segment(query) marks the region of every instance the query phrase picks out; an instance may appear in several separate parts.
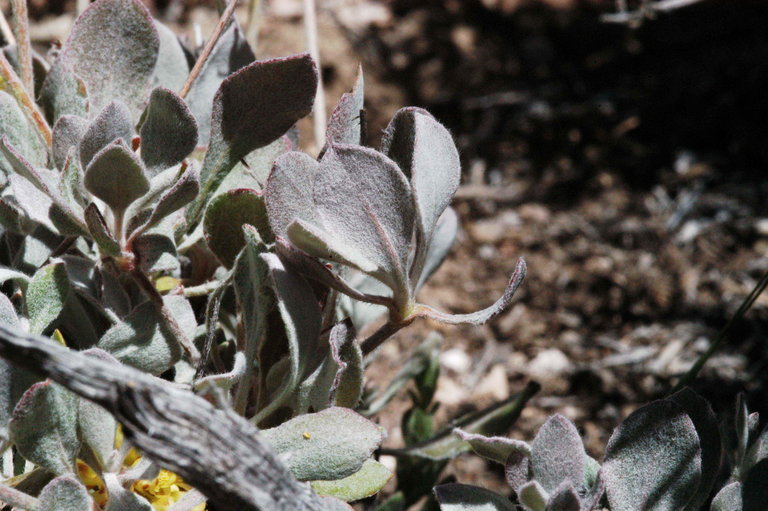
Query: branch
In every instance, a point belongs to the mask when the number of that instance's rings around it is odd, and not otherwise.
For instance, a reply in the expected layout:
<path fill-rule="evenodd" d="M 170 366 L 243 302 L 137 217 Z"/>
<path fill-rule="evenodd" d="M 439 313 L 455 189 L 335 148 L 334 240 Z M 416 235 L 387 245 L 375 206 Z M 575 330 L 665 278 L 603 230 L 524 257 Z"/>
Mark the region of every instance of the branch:
<path fill-rule="evenodd" d="M 106 408 L 120 421 L 132 443 L 160 464 L 171 469 L 204 494 L 217 509 L 236 509 L 242 511 L 337 511 L 350 508 L 337 500 L 318 497 L 307 485 L 297 481 L 268 445 L 261 438 L 258 430 L 245 419 L 229 410 L 217 409 L 202 398 L 187 391 L 172 387 L 169 383 L 121 364 L 108 363 L 56 345 L 44 337 L 31 335 L 0 325 L 0 356 L 22 367 L 49 377 L 69 390 Z"/>
<path fill-rule="evenodd" d="M 14 32 L 16 37 L 19 67 L 22 82 L 27 92 L 34 97 L 34 80 L 30 38 L 29 33 L 29 25 L 27 4 L 27 0 L 11 0 L 14 23 Z"/>
<path fill-rule="evenodd" d="M 317 18 L 315 0 L 304 0 L 304 24 L 307 49 L 320 71 L 318 74 L 318 85 L 313 114 L 314 134 L 316 143 L 318 148 L 322 148 L 325 144 L 326 114 L 325 98 L 323 84 L 318 41 Z"/>
<path fill-rule="evenodd" d="M 600 20 L 607 23 L 630 24 L 640 23 L 643 19 L 650 17 L 659 12 L 669 12 L 701 2 L 703 0 L 660 0 L 655 2 L 644 2 L 640 8 L 632 11 L 626 10 L 626 5 L 622 3 L 623 7 L 617 13 L 605 14 L 601 16 Z"/>
<path fill-rule="evenodd" d="M 5 90 L 17 99 L 25 112 L 31 119 L 48 147 L 50 148 L 52 144 L 52 132 L 50 127 L 30 95 L 27 91 L 5 56 L 1 51 L 0 54 L 0 89 Z"/>

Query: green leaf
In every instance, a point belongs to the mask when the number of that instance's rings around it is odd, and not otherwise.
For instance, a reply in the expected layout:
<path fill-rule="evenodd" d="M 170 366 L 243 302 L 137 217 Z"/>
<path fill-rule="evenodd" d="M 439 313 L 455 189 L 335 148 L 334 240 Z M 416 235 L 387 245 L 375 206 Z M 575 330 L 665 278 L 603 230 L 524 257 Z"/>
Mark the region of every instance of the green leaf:
<path fill-rule="evenodd" d="M 140 229 L 143 232 L 155 226 L 162 220 L 194 200 L 199 191 L 199 176 L 195 166 L 190 166 L 184 172 L 168 190 L 162 194 L 152 211 L 150 217 Z"/>
<path fill-rule="evenodd" d="M 46 265 L 38 270 L 32 278 L 27 289 L 26 302 L 29 320 L 29 332 L 40 335 L 51 323 L 57 319 L 70 296 L 70 284 L 65 266 L 60 262 Z"/>
<path fill-rule="evenodd" d="M 149 189 L 149 182 L 144 173 L 143 165 L 136 155 L 119 140 L 109 145 L 95 155 L 85 172 L 85 187 L 95 196 L 103 200 L 114 212 L 123 212 L 134 201 L 146 193 Z"/>
<path fill-rule="evenodd" d="M 649 511 L 677 511 L 684 509 L 695 493 L 701 477 L 701 453 L 696 430 L 692 421 L 680 406 L 668 400 L 654 402 L 635 411 L 616 429 L 607 445 L 601 476 L 605 482 L 606 494 L 612 511 L 635 511 L 640 501 L 644 503 L 643 508 Z"/>
<path fill-rule="evenodd" d="M 138 258 L 137 262 L 145 273 L 151 274 L 157 272 L 163 272 L 179 270 L 180 264 L 174 241 L 166 235 L 154 233 L 149 233 L 141 236 L 133 241 L 133 249 Z"/>
<path fill-rule="evenodd" d="M 545 489 L 535 480 L 522 485 L 517 492 L 520 503 L 523 504 L 527 511 L 545 511 L 546 506 L 549 496 Z"/>
<path fill-rule="evenodd" d="M 37 511 L 91 511 L 94 505 L 87 489 L 74 477 L 63 476 L 54 479 L 44 487 L 39 496 L 40 505 Z"/>
<path fill-rule="evenodd" d="M 330 142 L 336 144 L 345 144 L 364 145 L 361 139 L 364 101 L 364 84 L 362 67 L 358 67 L 358 71 L 355 85 L 351 92 L 344 93 L 331 115 L 328 122 L 327 133 L 327 137 Z"/>
<path fill-rule="evenodd" d="M 231 190 L 213 199 L 206 211 L 204 223 L 204 229 L 206 240 L 210 248 L 226 268 L 231 268 L 238 254 L 246 244 L 241 226 L 246 224 L 255 226 L 264 240 L 268 242 L 273 239 L 268 226 L 266 210 L 263 197 L 254 190 L 247 189 Z"/>
<path fill-rule="evenodd" d="M 98 347 L 106 351 L 123 363 L 158 376 L 171 367 L 180 359 L 182 351 L 157 305 L 152 302 L 145 302 L 132 311 L 123 322 L 112 327 L 106 332 L 98 343 Z M 164 297 L 164 302 L 189 338 L 193 338 L 196 325 L 194 313 L 187 299 L 182 296 L 172 295 Z"/>
<path fill-rule="evenodd" d="M 84 215 L 85 221 L 91 236 L 104 256 L 119 256 L 121 253 L 121 248 L 119 244 L 112 234 L 104 218 L 95 203 L 91 203 L 85 210 Z"/>
<path fill-rule="evenodd" d="M 100 471 L 104 471 L 111 455 L 115 449 L 115 442 L 117 427 L 117 423 L 112 414 L 100 406 L 86 399 L 80 398 L 78 402 L 78 434 L 82 444 L 89 448 L 96 463 L 95 467 Z M 97 348 L 93 348 L 82 352 L 86 355 L 110 363 L 119 363 L 116 359 L 104 351 Z"/>
<path fill-rule="evenodd" d="M 48 154 L 45 144 L 40 137 L 36 128 L 32 126 L 27 117 L 21 109 L 16 99 L 4 91 L 0 91 L 0 136 L 6 136 L 10 144 L 14 147 L 34 166 L 46 166 Z M 0 168 L 7 173 L 12 172 L 6 161 L 0 156 Z"/>
<path fill-rule="evenodd" d="M 504 437 L 487 437 L 482 435 L 467 433 L 458 428 L 453 432 L 465 442 L 469 443 L 473 451 L 480 456 L 503 465 L 506 465 L 508 459 L 514 453 L 518 453 L 526 457 L 530 457 L 531 453 L 531 447 L 525 442 Z"/>
<path fill-rule="evenodd" d="M 214 195 L 217 196 L 233 189 L 248 188 L 259 190 L 264 189 L 275 159 L 281 155 L 291 150 L 292 145 L 290 139 L 286 136 L 282 136 L 267 146 L 254 150 L 243 158 L 222 181 Z"/>
<path fill-rule="evenodd" d="M 349 502 L 363 499 L 378 493 L 388 481 L 393 477 L 393 473 L 385 466 L 372 459 L 367 459 L 361 469 L 350 476 L 334 481 L 311 481 L 311 487 L 318 495 L 334 497 Z"/>
<path fill-rule="evenodd" d="M 137 113 L 139 107 L 146 98 L 146 91 L 158 57 L 159 39 L 148 11 L 139 0 L 101 0 L 90 5 L 76 21 L 50 73 L 55 73 L 57 68 L 64 66 L 83 80 L 87 88 L 91 115 L 99 111 L 110 101 L 116 99 L 126 104 L 132 112 Z"/>
<path fill-rule="evenodd" d="M 151 81 L 153 87 L 161 87 L 176 91 L 181 90 L 188 76 L 190 69 L 184 49 L 175 33 L 169 28 L 157 20 L 153 20 L 156 29 L 159 37 L 159 51 L 157 61 Z"/>
<path fill-rule="evenodd" d="M 290 420 L 275 428 L 261 431 L 264 440 L 269 443 L 296 478 L 303 481 L 326 480 L 337 480 L 351 475 L 361 469 L 364 463 L 383 440 L 383 434 L 379 427 L 351 410 L 335 407 L 317 413 L 302 415 Z"/>
<path fill-rule="evenodd" d="M 586 455 L 581 438 L 574 424 L 565 417 L 559 414 L 555 414 L 549 418 L 539 430 L 531 446 L 531 467 L 534 478 L 539 482 L 548 493 L 554 494 L 560 485 L 564 482 L 569 481 L 574 484 L 578 484 L 583 481 L 586 461 Z"/>
<path fill-rule="evenodd" d="M 434 492 L 440 507 L 441 511 L 513 511 L 516 509 L 509 500 L 503 496 L 482 488 L 474 486 L 461 484 L 446 484 L 435 487 Z"/>
<path fill-rule="evenodd" d="M 87 87 L 85 83 L 63 59 L 59 58 L 51 68 L 44 81 L 40 94 L 40 103 L 44 108 L 50 122 L 54 123 L 61 117 L 65 115 L 72 115 L 86 118 L 88 111 Z"/>
<path fill-rule="evenodd" d="M 89 125 L 82 137 L 79 144 L 79 148 L 82 167 L 87 168 L 96 154 L 113 142 L 120 139 L 125 146 L 130 146 L 133 132 L 131 113 L 126 105 L 118 100 L 108 103 Z"/>
<path fill-rule="evenodd" d="M 711 504 L 710 511 L 742 511 L 743 507 L 742 496 L 742 484 L 739 482 L 733 482 L 720 489 L 714 498 Z"/>
<path fill-rule="evenodd" d="M 143 497 L 123 487 L 118 478 L 117 474 L 111 473 L 107 473 L 103 475 L 104 481 L 109 497 L 105 511 L 153 511 L 153 506 Z"/>
<path fill-rule="evenodd" d="M 54 162 L 57 168 L 62 169 L 70 151 L 73 147 L 77 151 L 76 158 L 80 161 L 79 149 L 81 141 L 89 127 L 87 120 L 82 117 L 74 115 L 63 115 L 58 120 L 53 127 L 52 138 L 52 147 Z"/>
<path fill-rule="evenodd" d="M 169 89 L 157 88 L 152 91 L 148 105 L 145 111 L 143 123 L 140 130 L 141 142 L 141 156 L 147 168 L 149 177 L 156 175 L 163 170 L 178 164 L 193 151 L 197 143 L 197 125 L 195 119 L 183 99 Z"/>
<path fill-rule="evenodd" d="M 200 198 L 191 209 L 189 215 L 190 223 L 195 224 L 204 206 L 226 176 L 239 161 L 255 149 L 265 146 L 282 136 L 295 122 L 309 114 L 313 104 L 317 86 L 317 71 L 314 63 L 308 53 L 284 58 L 254 62 L 224 80 L 214 98 L 211 125 L 211 138 L 201 174 L 202 190 Z"/>
<path fill-rule="evenodd" d="M 417 293 L 428 279 L 441 265 L 449 253 L 455 241 L 458 232 L 459 224 L 458 217 L 456 213 L 452 208 L 448 207 L 439 218 L 432 237 L 425 259 L 424 266 L 415 288 Z"/>
<path fill-rule="evenodd" d="M 24 458 L 51 471 L 58 475 L 76 473 L 75 462 L 80 446 L 77 433 L 77 397 L 61 387 L 48 380 L 35 384 L 24 394 L 14 410 L 9 429 L 10 438 Z"/>

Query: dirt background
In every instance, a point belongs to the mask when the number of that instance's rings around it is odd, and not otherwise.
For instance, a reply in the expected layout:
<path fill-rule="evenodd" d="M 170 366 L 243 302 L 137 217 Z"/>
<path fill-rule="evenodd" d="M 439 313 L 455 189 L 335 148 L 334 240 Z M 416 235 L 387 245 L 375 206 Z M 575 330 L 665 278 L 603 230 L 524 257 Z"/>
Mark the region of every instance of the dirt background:
<path fill-rule="evenodd" d="M 461 217 L 462 230 L 452 255 L 422 292 L 422 301 L 451 312 L 468 312 L 490 305 L 501 293 L 518 257 L 526 257 L 529 273 L 510 309 L 485 327 L 442 327 L 421 322 L 386 345 L 371 372 L 369 385 L 380 385 L 399 369 L 409 352 L 433 328 L 445 335 L 439 391 L 440 421 L 508 397 L 533 378 L 543 385 L 509 435 L 528 441 L 548 415 L 559 412 L 576 421 L 590 453 L 599 459 L 612 429 L 638 405 L 663 396 L 706 348 L 768 267 L 768 2 L 710 0 L 631 26 L 602 23 L 599 16 L 614 11 L 614 2 L 491 0 L 319 0 L 320 55 L 329 111 L 352 82 L 359 62 L 364 68 L 370 143 L 375 146 L 390 116 L 403 105 L 424 106 L 452 130 L 463 158 L 464 179 L 454 204 Z M 752 409 L 768 415 L 768 296 L 763 296 L 732 332 L 731 340 L 709 362 L 693 387 L 711 401 L 718 415 L 726 421 L 738 392 L 745 391 Z M 304 51 L 301 1 L 265 0 L 258 49 L 259 58 Z M 156 15 L 190 38 L 195 24 L 207 35 L 217 20 L 209 2 L 159 1 L 153 4 Z M 33 38 L 40 42 L 63 37 L 72 19 L 73 3 L 32 0 Z M 447 468 L 460 481 L 502 489 L 501 472 L 466 454 Z M 404 397 L 380 418 L 390 431 L 387 446 L 400 446 L 399 415 L 406 403 Z M 307 122 L 307 149 L 313 150 Z"/>

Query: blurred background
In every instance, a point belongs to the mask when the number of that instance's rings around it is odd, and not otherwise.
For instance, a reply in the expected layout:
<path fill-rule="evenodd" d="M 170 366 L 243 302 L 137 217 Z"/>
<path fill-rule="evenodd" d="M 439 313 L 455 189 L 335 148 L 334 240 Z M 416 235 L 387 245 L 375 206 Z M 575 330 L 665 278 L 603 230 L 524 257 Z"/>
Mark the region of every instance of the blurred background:
<path fill-rule="evenodd" d="M 638 405 L 663 396 L 706 348 L 768 268 L 768 2 L 756 0 L 702 0 L 671 11 L 653 10 L 653 2 L 633 2 L 558 0 L 317 0 L 320 59 L 328 111 L 354 83 L 358 63 L 364 68 L 369 143 L 375 147 L 392 113 L 407 104 L 426 108 L 452 131 L 462 154 L 463 183 L 454 202 L 463 227 L 451 257 L 424 289 L 422 301 L 458 314 L 485 307 L 500 295 L 519 255 L 526 258 L 530 272 L 511 308 L 485 327 L 444 327 L 420 322 L 385 347 L 370 374 L 371 387 L 388 380 L 419 341 L 435 328 L 445 336 L 438 396 L 441 418 L 480 408 L 517 392 L 532 378 L 544 386 L 526 409 L 510 435 L 528 441 L 547 416 L 558 411 L 577 422 L 591 455 L 599 455 L 613 428 Z M 736 393 L 746 391 L 750 408 L 768 415 L 768 296 L 762 296 L 732 331 L 731 339 L 709 362 L 693 387 L 711 401 L 720 417 L 731 415 Z M 261 0 L 257 52 L 259 59 L 306 51 L 301 0 Z M 147 0 L 154 14 L 191 43 L 211 33 L 218 18 L 214 1 Z M 74 1 L 30 0 L 33 41 L 44 50 L 65 36 L 77 9 Z M 448 467 L 461 482 L 502 488 L 501 477 L 476 456 L 463 456 Z M 390 431 L 388 446 L 400 446 L 398 403 L 380 418 Z M 302 128 L 305 149 L 316 152 L 309 120 Z M 236 12 L 241 24 L 248 18 L 248 1 Z M 628 13 L 616 15 L 626 2 Z"/>

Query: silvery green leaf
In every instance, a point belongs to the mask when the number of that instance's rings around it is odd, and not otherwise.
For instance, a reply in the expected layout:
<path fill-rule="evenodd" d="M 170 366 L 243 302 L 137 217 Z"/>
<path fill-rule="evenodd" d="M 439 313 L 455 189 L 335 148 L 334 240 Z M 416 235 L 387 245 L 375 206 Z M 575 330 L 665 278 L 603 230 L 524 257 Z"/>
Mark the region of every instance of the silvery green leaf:
<path fill-rule="evenodd" d="M 264 252 L 261 256 L 268 268 L 268 282 L 274 294 L 280 316 L 284 324 L 289 356 L 288 360 L 287 377 L 282 379 L 279 394 L 257 415 L 257 419 L 263 418 L 276 409 L 292 394 L 302 380 L 316 369 L 320 361 L 316 360 L 322 319 L 320 308 L 311 286 L 301 275 L 286 271 L 284 264 L 277 255 Z M 324 479 L 322 476 L 309 479 Z"/>
<path fill-rule="evenodd" d="M 508 485 L 517 492 L 522 486 L 530 480 L 530 457 L 520 452 L 512 452 L 509 456 L 505 463 L 505 479 Z"/>
<path fill-rule="evenodd" d="M 480 487 L 453 483 L 449 484 L 439 485 L 433 489 L 441 511 L 514 511 L 515 507 L 506 497 Z"/>
<path fill-rule="evenodd" d="M 64 44 L 57 60 L 52 66 L 51 75 L 62 66 L 72 70 L 76 76 L 80 77 L 87 87 L 90 112 L 92 116 L 98 112 L 110 101 L 116 99 L 126 104 L 132 112 L 136 112 L 146 97 L 146 91 L 158 57 L 159 38 L 147 9 L 139 0 L 102 0 L 90 5 L 76 21 L 67 40 Z M 46 82 L 51 80 L 50 75 Z"/>
<path fill-rule="evenodd" d="M 425 305 L 419 304 L 420 311 L 417 316 L 427 317 L 446 324 L 483 324 L 499 314 L 508 307 L 515 293 L 523 281 L 527 273 L 527 267 L 524 259 L 520 258 L 517 262 L 515 269 L 502 296 L 492 305 L 482 310 L 466 314 L 450 314 L 439 311 L 431 307 Z"/>
<path fill-rule="evenodd" d="M 125 146 L 130 146 L 133 133 L 133 124 L 130 111 L 126 105 L 119 101 L 112 101 L 106 105 L 102 111 L 92 120 L 80 141 L 79 148 L 82 167 L 87 168 L 96 154 L 109 145 L 117 140 L 121 140 Z"/>
<path fill-rule="evenodd" d="M 80 153 L 79 155 L 80 144 L 88 129 L 88 121 L 82 117 L 74 115 L 63 115 L 57 121 L 53 127 L 52 138 L 52 150 L 55 164 L 58 169 L 63 169 L 64 164 L 71 149 L 75 147 L 76 153 L 76 157 L 80 162 Z"/>
<path fill-rule="evenodd" d="M 265 189 L 266 205 L 271 228 L 275 235 L 286 239 L 288 227 L 298 218 L 313 224 L 321 223 L 316 212 L 313 192 L 315 185 L 316 176 L 320 173 L 320 164 L 306 153 L 295 151 L 291 151 L 277 157 L 268 178 Z"/>
<path fill-rule="evenodd" d="M 521 486 L 517 492 L 519 501 L 522 504 L 526 511 L 545 511 L 549 496 L 547 492 L 537 481 L 533 480 Z"/>
<path fill-rule="evenodd" d="M 707 499 L 717 478 L 721 459 L 721 440 L 717 418 L 708 402 L 691 389 L 686 387 L 668 398 L 682 408 L 693 422 L 701 448 L 701 479 L 696 493 L 686 507 L 686 511 L 698 511 Z"/>
<path fill-rule="evenodd" d="M 586 455 L 581 438 L 574 424 L 564 416 L 557 414 L 550 417 L 539 430 L 531 446 L 531 467 L 533 476 L 549 494 L 553 494 L 563 482 L 569 482 L 573 485 L 579 485 L 583 480 L 586 461 Z"/>
<path fill-rule="evenodd" d="M 264 439 L 276 452 L 296 478 L 302 481 L 327 480 L 337 480 L 351 475 L 360 470 L 364 463 L 383 440 L 382 430 L 376 425 L 349 409 L 334 407 L 315 413 L 302 415 L 288 421 L 275 428 L 264 430 L 261 433 Z"/>
<path fill-rule="evenodd" d="M 30 122 L 20 107 L 16 99 L 4 91 L 0 91 L 0 135 L 8 138 L 9 143 L 25 156 L 30 163 L 35 166 L 45 166 L 47 159 L 47 149 L 36 129 Z M 0 156 L 0 167 L 6 174 L 10 172 L 7 163 Z"/>
<path fill-rule="evenodd" d="M 40 379 L 36 374 L 17 368 L 12 364 L 1 358 L 0 363 L 0 428 L 5 427 L 10 419 L 17 402 L 28 388 Z M 4 294 L 0 293 L 0 324 L 18 328 L 20 324 L 14 306 Z M 5 271 L 0 268 L 0 275 Z"/>
<path fill-rule="evenodd" d="M 126 317 L 125 321 L 114 326 L 105 333 L 99 342 L 98 347 L 106 351 L 123 363 L 156 375 L 163 373 L 179 360 L 182 350 L 169 328 L 167 323 L 157 305 L 152 302 L 145 302 L 139 306 Z M 194 334 L 196 323 L 194 313 L 187 299 L 182 296 L 172 295 L 164 297 L 164 303 L 168 307 L 186 335 L 191 338 Z"/>
<path fill-rule="evenodd" d="M 158 200 L 148 220 L 141 228 L 142 231 L 153 227 L 166 217 L 177 211 L 192 201 L 197 195 L 199 191 L 199 176 L 196 167 L 190 165 L 176 181 Z"/>
<path fill-rule="evenodd" d="M 74 477 L 66 476 L 55 478 L 45 486 L 39 496 L 39 507 L 37 511 L 92 511 L 94 504 L 86 488 Z"/>
<path fill-rule="evenodd" d="M 225 79 L 214 97 L 209 148 L 204 160 L 201 175 L 202 186 L 200 198 L 189 211 L 190 224 L 195 224 L 204 206 L 226 176 L 239 161 L 254 150 L 265 146 L 281 137 L 295 122 L 310 113 L 313 104 L 318 80 L 315 64 L 307 53 L 286 58 L 258 61 L 249 65 Z"/>
<path fill-rule="evenodd" d="M 531 457 L 531 447 L 525 442 L 505 437 L 488 437 L 477 434 L 468 433 L 458 428 L 452 432 L 464 441 L 469 443 L 473 451 L 480 456 L 495 462 L 505 465 L 509 457 L 514 453 L 519 453 L 527 457 Z"/>
<path fill-rule="evenodd" d="M 256 57 L 247 42 L 237 22 L 233 18 L 216 43 L 210 56 L 206 61 L 198 77 L 193 84 L 187 97 L 187 101 L 197 121 L 199 128 L 199 145 L 208 146 L 211 130 L 211 116 L 214 97 L 223 80 L 240 69 L 253 62 Z"/>
<path fill-rule="evenodd" d="M 361 331 L 368 325 L 387 314 L 388 310 L 385 306 L 375 304 L 355 299 L 346 294 L 341 294 L 338 301 L 338 305 L 342 315 L 349 317 L 358 331 Z M 349 283 L 355 290 L 368 295 L 380 296 L 390 298 L 392 294 L 391 290 L 385 285 L 372 277 L 362 273 L 357 272 L 350 280 Z"/>
<path fill-rule="evenodd" d="M 655 401 L 635 411 L 615 430 L 608 443 L 601 473 L 611 511 L 634 511 L 640 509 L 651 511 L 677 511 L 684 509 L 696 491 L 701 477 L 701 452 L 694 424 L 682 408 L 671 400 Z"/>
<path fill-rule="evenodd" d="M 117 474 L 111 473 L 105 473 L 103 476 L 105 486 L 109 495 L 107 505 L 104 511 L 154 511 L 153 506 L 143 497 L 123 487 L 118 478 Z"/>
<path fill-rule="evenodd" d="M 175 244 L 171 238 L 162 234 L 149 233 L 138 237 L 133 242 L 133 248 L 134 252 L 137 256 L 137 263 L 145 273 L 150 274 L 157 272 L 171 272 L 179 269 L 180 265 Z"/>
<path fill-rule="evenodd" d="M 362 112 L 364 105 L 364 84 L 362 67 L 359 65 L 355 85 L 351 92 L 344 93 L 330 116 L 326 133 L 329 141 L 335 144 L 345 144 L 364 145 L 361 140 L 363 116 Z"/>
<path fill-rule="evenodd" d="M 287 136 L 282 136 L 267 146 L 254 150 L 243 158 L 224 179 L 214 194 L 219 195 L 233 189 L 246 188 L 257 190 L 264 189 L 275 159 L 281 155 L 291 150 L 292 144 Z"/>
<path fill-rule="evenodd" d="M 744 459 L 749 439 L 749 422 L 748 418 L 749 414 L 744 393 L 740 392 L 737 396 L 735 420 L 736 438 L 737 443 L 735 457 L 736 463 L 739 464 Z"/>
<path fill-rule="evenodd" d="M 30 280 L 30 277 L 24 273 L 10 268 L 0 266 L 0 285 L 10 280 L 18 281 L 20 285 L 26 288 Z"/>
<path fill-rule="evenodd" d="M 28 286 L 26 297 L 26 304 L 29 320 L 29 333 L 40 334 L 54 321 L 58 318 L 70 296 L 70 284 L 66 269 L 62 262 L 49 264 L 39 269 L 32 278 Z"/>
<path fill-rule="evenodd" d="M 18 205 L 18 200 L 10 194 L 0 198 L 0 226 L 9 231 L 18 234 L 29 234 L 37 225 L 28 215 L 25 210 Z"/>
<path fill-rule="evenodd" d="M 739 482 L 733 482 L 720 489 L 712 501 L 710 511 L 743 511 L 742 490 L 742 484 Z"/>
<path fill-rule="evenodd" d="M 108 227 L 104 218 L 95 203 L 91 203 L 88 207 L 85 208 L 84 215 L 85 221 L 92 238 L 104 256 L 117 256 L 121 254 L 121 249 L 120 245 L 115 238 Z"/>
<path fill-rule="evenodd" d="M 24 237 L 12 264 L 13 267 L 23 272 L 33 274 L 43 265 L 47 262 L 53 251 L 60 243 L 61 238 L 50 230 L 43 226 L 38 226 L 30 234 Z"/>
<path fill-rule="evenodd" d="M 351 475 L 341 479 L 330 481 L 311 481 L 311 487 L 318 495 L 332 497 L 348 502 L 360 500 L 371 496 L 379 492 L 394 475 L 386 466 L 372 459 L 367 459 L 359 470 Z"/>
<path fill-rule="evenodd" d="M 581 503 L 578 494 L 570 482 L 563 482 L 557 489 L 547 503 L 547 511 L 581 511 Z"/>
<path fill-rule="evenodd" d="M 134 153 L 119 140 L 110 144 L 95 155 L 85 172 L 85 186 L 92 194 L 105 202 L 113 211 L 122 212 L 134 201 L 146 193 L 149 189 L 149 182 L 144 172 L 142 163 Z"/>
<path fill-rule="evenodd" d="M 437 221 L 449 204 L 459 185 L 461 172 L 461 167 L 458 152 L 452 137 L 448 130 L 426 111 L 418 108 L 403 108 L 396 113 L 386 130 L 382 142 L 382 151 L 395 161 L 410 181 L 417 210 L 417 245 L 412 276 L 417 281 L 422 272 L 428 248 L 431 242 Z"/>
<path fill-rule="evenodd" d="M 743 470 L 748 470 L 756 463 L 764 459 L 768 459 L 768 426 L 766 426 L 748 450 L 744 460 L 742 463 Z"/>
<path fill-rule="evenodd" d="M 35 384 L 26 391 L 14 410 L 9 427 L 10 439 L 24 458 L 51 471 L 57 475 L 76 473 L 75 462 L 80 446 L 77 434 L 77 397 L 63 388 L 48 380 Z"/>
<path fill-rule="evenodd" d="M 441 265 L 449 253 L 455 241 L 458 231 L 459 224 L 457 214 L 452 208 L 448 207 L 439 218 L 433 234 L 431 242 L 427 251 L 424 265 L 415 288 L 418 291 Z"/>
<path fill-rule="evenodd" d="M 56 176 L 53 172 L 40 168 L 35 168 L 11 143 L 7 136 L 3 135 L 0 141 L 0 153 L 4 156 L 8 166 L 6 170 L 11 174 L 14 173 L 26 179 L 39 190 L 50 197 L 50 192 L 55 189 Z"/>
<path fill-rule="evenodd" d="M 71 147 L 69 154 L 65 159 L 61 172 L 58 188 L 59 193 L 63 200 L 79 218 L 83 216 L 83 209 L 85 192 L 83 184 L 83 174 L 82 170 L 79 166 L 76 147 Z"/>
<path fill-rule="evenodd" d="M 768 459 L 763 459 L 751 467 L 743 482 L 742 490 L 743 506 L 743 511 L 764 511 L 768 498 L 768 463 Z"/>
<path fill-rule="evenodd" d="M 159 50 L 157 60 L 151 81 L 152 87 L 163 87 L 175 91 L 179 91 L 183 86 L 190 71 L 185 52 L 175 33 L 165 25 L 154 19 L 153 21 L 159 37 Z"/>
<path fill-rule="evenodd" d="M 197 143 L 197 125 L 194 117 L 184 101 L 171 90 L 163 88 L 157 88 L 152 91 L 144 116 L 143 123 L 140 130 L 141 144 L 141 156 L 147 168 L 148 175 L 152 177 L 165 169 L 178 164 L 193 151 Z"/>
<path fill-rule="evenodd" d="M 111 413 L 93 402 L 80 398 L 78 402 L 78 434 L 82 445 L 88 448 L 96 463 L 95 467 L 104 472 L 111 455 L 115 449 L 115 442 L 117 427 L 117 423 Z M 117 364 L 117 360 L 103 350 L 96 348 L 92 348 L 82 353 L 94 358 Z"/>
<path fill-rule="evenodd" d="M 206 240 L 210 249 L 227 268 L 231 268 L 238 254 L 245 244 L 242 226 L 246 224 L 256 227 L 261 237 L 266 241 L 271 240 L 271 233 L 268 228 L 267 214 L 263 198 L 256 190 L 246 189 L 232 190 L 213 199 L 206 210 L 204 222 L 204 229 Z"/>
<path fill-rule="evenodd" d="M 19 326 L 19 320 L 15 308 L 8 297 L 4 294 L 0 293 L 0 323 L 10 326 L 17 327 Z M 0 274 L 1 276 L 4 269 L 0 268 Z"/>
<path fill-rule="evenodd" d="M 48 119 L 54 123 L 62 116 L 69 115 L 84 117 L 88 116 L 88 107 L 87 88 L 85 82 L 73 71 L 71 66 L 59 58 L 52 67 L 46 77 L 41 90 L 39 100 L 46 112 Z"/>

